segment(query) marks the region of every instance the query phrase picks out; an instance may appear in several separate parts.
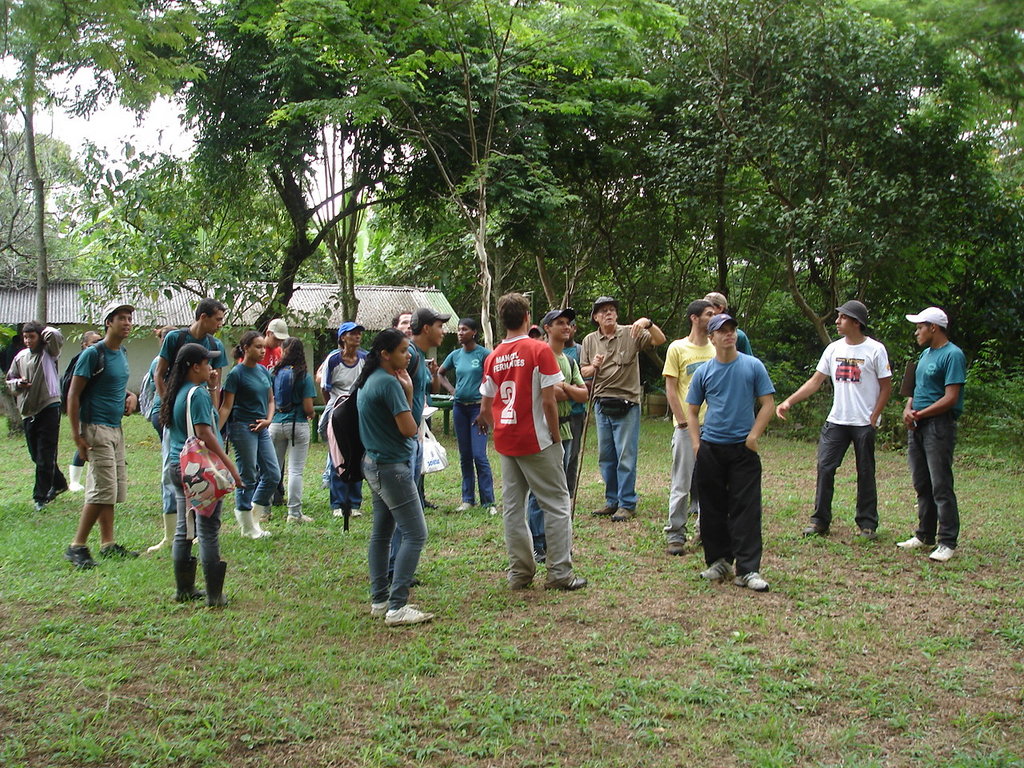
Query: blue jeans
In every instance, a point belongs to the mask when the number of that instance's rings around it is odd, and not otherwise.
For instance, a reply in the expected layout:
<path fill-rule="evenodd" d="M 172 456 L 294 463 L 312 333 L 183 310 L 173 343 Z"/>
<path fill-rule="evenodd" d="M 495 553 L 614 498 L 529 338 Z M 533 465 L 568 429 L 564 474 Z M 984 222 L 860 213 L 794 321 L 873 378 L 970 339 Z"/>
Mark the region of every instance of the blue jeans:
<path fill-rule="evenodd" d="M 179 455 L 170 456 L 170 429 L 163 429 L 159 425 L 158 416 L 154 416 L 153 422 L 155 428 L 162 429 L 161 435 L 161 450 L 162 460 L 161 487 L 163 511 L 165 515 L 177 515 L 176 490 L 175 476 L 180 474 Z"/>
<path fill-rule="evenodd" d="M 831 524 L 835 474 L 842 462 L 848 447 L 852 443 L 854 450 L 857 473 L 857 497 L 855 521 L 859 529 L 875 531 L 878 526 L 877 493 L 876 487 L 874 446 L 876 429 L 872 426 L 841 425 L 826 421 L 821 430 L 817 452 L 817 480 L 814 513 L 810 519 L 816 527 L 828 530 Z"/>
<path fill-rule="evenodd" d="M 269 506 L 277 486 L 281 479 L 281 472 L 270 436 L 268 428 L 255 432 L 251 431 L 249 424 L 234 421 L 228 423 L 228 435 L 235 448 L 234 452 L 238 470 L 245 487 L 236 489 L 236 509 L 243 511 L 251 510 L 254 504 Z"/>
<path fill-rule="evenodd" d="M 390 609 L 396 610 L 406 605 L 411 583 L 427 538 L 426 522 L 416 489 L 413 473 L 408 463 L 392 464 L 379 464 L 367 454 L 363 461 L 363 472 L 371 490 L 373 514 L 373 523 L 368 555 L 372 602 L 378 603 L 388 601 Z M 389 588 L 388 579 L 389 549 L 394 531 L 401 531 L 402 539 L 395 557 L 394 573 Z"/>
<path fill-rule="evenodd" d="M 480 404 L 464 404 L 456 402 L 453 406 L 453 419 L 459 452 L 462 478 L 462 502 L 474 504 L 474 466 L 478 485 L 481 506 L 494 505 L 493 477 L 487 454 L 488 435 L 473 423 L 480 413 Z"/>
<path fill-rule="evenodd" d="M 532 489 L 528 497 L 527 508 L 529 528 L 533 538 L 534 549 L 546 552 L 546 541 L 544 515 L 544 511 L 541 507 Z M 571 450 L 573 441 L 563 439 L 561 443 L 563 450 L 562 466 L 565 471 L 568 485 L 568 468 L 571 458 Z"/>
<path fill-rule="evenodd" d="M 347 508 L 351 510 L 360 508 L 362 503 L 362 482 L 345 482 L 337 474 L 328 453 L 327 463 L 325 473 L 327 475 L 331 509 L 338 509 Z"/>
<path fill-rule="evenodd" d="M 635 489 L 640 419 L 640 407 L 634 404 L 623 417 L 614 418 L 605 414 L 601 401 L 597 400 L 594 408 L 598 439 L 599 466 L 606 491 L 606 506 L 632 510 L 636 509 L 637 497 Z"/>
<path fill-rule="evenodd" d="M 414 448 L 408 463 L 417 491 L 417 497 L 420 503 L 421 511 L 424 507 L 423 488 L 423 476 L 420 471 L 423 461 L 423 452 L 422 443 L 418 437 L 414 440 Z M 394 573 L 396 555 L 401 547 L 403 539 L 402 529 L 396 526 L 391 543 L 391 551 L 388 569 L 389 574 Z"/>
<path fill-rule="evenodd" d="M 208 517 L 195 514 L 196 531 L 199 544 L 199 559 L 205 571 L 220 562 L 219 533 L 221 522 L 222 503 L 218 502 L 212 515 Z M 189 510 L 182 487 L 180 467 L 176 467 L 173 473 L 173 480 L 176 502 L 177 524 L 172 547 L 172 560 L 176 562 L 185 562 L 190 558 L 192 545 L 187 536 L 187 514 Z"/>
<path fill-rule="evenodd" d="M 958 542 L 960 522 L 952 468 L 953 454 L 957 436 L 957 422 L 950 412 L 919 421 L 917 428 L 908 432 L 908 461 L 917 498 L 919 523 L 916 535 L 918 539 L 930 544 L 937 540 L 939 544 L 955 549 Z"/>

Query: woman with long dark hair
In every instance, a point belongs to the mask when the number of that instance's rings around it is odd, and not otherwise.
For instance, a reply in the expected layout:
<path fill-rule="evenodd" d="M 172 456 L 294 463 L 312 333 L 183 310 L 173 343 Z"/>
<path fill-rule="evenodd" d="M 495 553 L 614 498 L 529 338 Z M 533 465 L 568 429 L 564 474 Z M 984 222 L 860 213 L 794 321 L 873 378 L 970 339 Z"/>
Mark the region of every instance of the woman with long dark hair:
<path fill-rule="evenodd" d="M 271 536 L 260 527 L 258 520 L 270 506 L 273 495 L 281 478 L 281 472 L 268 429 L 274 416 L 274 404 L 270 394 L 273 384 L 271 374 L 261 364 L 265 351 L 264 337 L 253 329 L 244 333 L 235 349 L 235 357 L 241 361 L 233 367 L 224 382 L 219 413 L 221 429 L 226 423 L 228 437 L 234 446 L 237 465 L 245 485 L 237 489 L 235 515 L 243 536 L 254 539 Z"/>
<path fill-rule="evenodd" d="M 243 483 L 234 464 L 221 445 L 216 412 L 207 386 L 212 374 L 210 359 L 220 356 L 220 350 L 208 350 L 200 344 L 187 343 L 178 350 L 166 384 L 166 394 L 160 405 L 160 423 L 169 431 L 169 446 L 174 462 L 172 466 L 177 510 L 177 521 L 172 550 L 176 587 L 176 601 L 183 602 L 205 598 L 208 606 L 224 606 L 228 603 L 222 592 L 227 566 L 220 558 L 219 539 L 222 505 L 219 501 L 211 516 L 194 515 L 200 554 L 207 590 L 205 594 L 195 588 L 197 560 L 191 554 L 192 542 L 188 535 L 188 510 L 183 490 L 180 467 L 176 461 L 188 436 L 190 420 L 195 435 L 205 443 L 208 450 L 222 460 L 239 486 Z"/>
<path fill-rule="evenodd" d="M 480 417 L 480 386 L 482 379 L 484 361 L 490 353 L 489 349 L 478 344 L 477 337 L 479 326 L 473 318 L 466 317 L 459 320 L 457 335 L 460 347 L 449 354 L 438 371 L 442 383 L 454 395 L 453 419 L 459 452 L 462 477 L 462 503 L 456 511 L 466 511 L 474 507 L 474 467 L 479 491 L 480 506 L 486 507 L 492 516 L 496 514 L 492 471 L 487 454 L 488 438 L 486 428 Z M 446 378 L 447 371 L 455 371 L 455 388 L 451 387 Z"/>
<path fill-rule="evenodd" d="M 312 518 L 302 513 L 303 473 L 308 455 L 310 440 L 310 429 L 308 420 L 314 416 L 313 399 L 316 395 L 313 379 L 307 370 L 303 343 L 295 337 L 290 337 L 282 343 L 282 360 L 274 370 L 274 390 L 275 411 L 270 428 L 270 438 L 276 453 L 278 465 L 283 471 L 287 455 L 287 522 L 292 523 L 314 522 Z M 269 510 L 263 514 L 263 520 L 269 520 Z"/>
<path fill-rule="evenodd" d="M 433 616 L 408 603 L 409 590 L 428 534 L 411 463 L 417 426 L 411 411 L 413 383 L 407 370 L 409 362 L 409 341 L 399 330 L 387 329 L 376 336 L 357 384 L 357 403 L 360 435 L 365 449 L 363 472 L 372 493 L 373 523 L 368 556 L 371 587 L 371 616 L 384 617 L 388 627 L 429 621 Z M 396 555 L 393 577 L 389 586 L 388 565 L 391 542 L 396 527 L 402 532 L 402 540 Z"/>

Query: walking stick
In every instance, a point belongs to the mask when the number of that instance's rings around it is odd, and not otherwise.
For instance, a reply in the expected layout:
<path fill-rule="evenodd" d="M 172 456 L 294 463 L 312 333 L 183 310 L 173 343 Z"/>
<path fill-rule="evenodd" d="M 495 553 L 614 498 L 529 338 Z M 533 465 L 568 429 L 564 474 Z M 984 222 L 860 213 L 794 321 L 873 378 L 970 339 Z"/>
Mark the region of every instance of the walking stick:
<path fill-rule="evenodd" d="M 584 455 L 589 424 L 592 414 L 597 380 L 600 369 L 598 367 L 594 373 L 587 403 L 587 411 L 581 438 L 581 443 L 578 455 L 578 464 L 576 474 L 574 490 L 571 501 L 570 514 L 571 521 L 574 519 L 576 503 L 578 496 L 580 479 L 582 475 Z"/>

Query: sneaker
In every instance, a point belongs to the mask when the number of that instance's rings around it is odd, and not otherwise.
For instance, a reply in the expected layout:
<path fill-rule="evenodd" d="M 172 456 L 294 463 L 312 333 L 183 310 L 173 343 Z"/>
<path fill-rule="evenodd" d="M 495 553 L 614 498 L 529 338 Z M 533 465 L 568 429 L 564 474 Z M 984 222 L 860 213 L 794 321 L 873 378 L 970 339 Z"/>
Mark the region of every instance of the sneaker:
<path fill-rule="evenodd" d="M 896 543 L 896 546 L 902 549 L 909 550 L 930 546 L 930 544 L 921 540 L 915 535 L 904 541 Z"/>
<path fill-rule="evenodd" d="M 265 512 L 259 515 L 258 521 L 261 525 L 270 523 L 272 519 L 272 513 L 270 508 L 268 507 Z"/>
<path fill-rule="evenodd" d="M 34 501 L 34 510 L 37 512 L 41 512 L 45 510 L 47 506 L 47 502 L 43 501 Z"/>
<path fill-rule="evenodd" d="M 615 514 L 618 508 L 615 506 L 605 506 L 607 507 L 597 510 L 593 511 L 591 514 L 594 516 L 605 517 L 609 517 Z"/>
<path fill-rule="evenodd" d="M 707 580 L 722 580 L 733 575 L 733 568 L 731 564 L 723 558 L 719 558 L 706 569 L 700 573 L 700 577 Z"/>
<path fill-rule="evenodd" d="M 945 562 L 951 559 L 955 555 L 956 549 L 940 544 L 929 556 L 930 560 L 938 562 Z"/>
<path fill-rule="evenodd" d="M 314 519 L 304 514 L 294 515 L 289 514 L 286 521 L 290 524 L 297 524 L 310 523 L 314 522 Z"/>
<path fill-rule="evenodd" d="M 765 592 L 769 590 L 769 584 L 762 578 L 758 572 L 750 572 L 737 577 L 733 580 L 735 585 L 748 588 L 754 591 L 761 592 Z"/>
<path fill-rule="evenodd" d="M 635 510 L 623 508 L 619 507 L 611 517 L 611 520 L 615 522 L 621 522 L 631 520 L 635 515 Z"/>
<path fill-rule="evenodd" d="M 823 537 L 829 535 L 829 528 L 821 526 L 817 524 L 812 524 L 803 529 L 802 534 L 805 537 L 819 536 Z"/>
<path fill-rule="evenodd" d="M 130 551 L 120 544 L 112 543 L 105 546 L 101 547 L 100 556 L 106 558 L 116 557 L 123 558 L 135 558 L 139 557 L 139 552 Z"/>
<path fill-rule="evenodd" d="M 463 502 L 457 506 L 455 510 L 457 512 L 464 512 L 468 511 L 472 509 L 474 505 L 470 502 Z"/>
<path fill-rule="evenodd" d="M 343 518 L 345 515 L 345 511 L 340 508 L 332 509 L 332 516 L 336 518 Z"/>
<path fill-rule="evenodd" d="M 72 546 L 68 547 L 64 554 L 64 558 L 72 563 L 77 569 L 89 569 L 94 567 L 98 564 L 92 557 L 90 552 L 87 546 Z"/>
<path fill-rule="evenodd" d="M 490 505 L 487 510 L 489 515 L 494 516 L 498 515 L 499 513 L 498 509 L 494 505 Z"/>
<path fill-rule="evenodd" d="M 370 616 L 377 618 L 384 617 L 388 611 L 388 601 L 380 602 L 379 603 L 371 602 L 370 611 Z"/>
<path fill-rule="evenodd" d="M 876 531 L 871 529 L 861 528 L 856 536 L 857 540 L 870 541 L 874 541 L 878 539 L 878 535 Z"/>
<path fill-rule="evenodd" d="M 666 554 L 672 556 L 681 556 L 686 554 L 686 543 L 684 542 L 674 541 L 669 543 L 666 549 Z"/>
<path fill-rule="evenodd" d="M 362 515 L 361 511 L 357 508 L 353 508 L 350 513 L 350 517 L 353 518 L 357 518 L 362 517 Z"/>
<path fill-rule="evenodd" d="M 433 614 L 423 612 L 413 605 L 407 604 L 401 608 L 394 610 L 390 609 L 386 611 L 385 618 L 385 624 L 388 626 L 396 626 L 416 624 L 428 622 L 434 618 Z"/>
<path fill-rule="evenodd" d="M 536 563 L 540 564 L 546 562 L 546 549 L 542 548 L 535 548 L 533 554 L 534 559 Z"/>

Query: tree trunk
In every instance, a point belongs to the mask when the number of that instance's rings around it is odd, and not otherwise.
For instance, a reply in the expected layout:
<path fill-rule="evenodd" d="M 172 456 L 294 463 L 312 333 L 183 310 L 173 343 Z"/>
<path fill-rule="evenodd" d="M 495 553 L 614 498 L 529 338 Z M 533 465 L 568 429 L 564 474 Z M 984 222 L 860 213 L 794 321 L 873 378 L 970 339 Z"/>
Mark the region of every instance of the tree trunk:
<path fill-rule="evenodd" d="M 548 308 L 554 308 L 559 306 L 548 270 L 547 270 L 544 257 L 542 253 L 538 251 L 535 258 L 539 276 L 546 299 Z"/>
<path fill-rule="evenodd" d="M 25 64 L 25 77 L 23 94 L 24 138 L 26 162 L 33 190 L 33 225 L 34 245 L 36 253 L 36 321 L 46 324 L 48 317 L 48 257 L 45 233 L 46 199 L 44 182 L 38 167 L 34 128 L 34 104 L 36 96 L 36 58 L 34 52 L 27 57 Z"/>
<path fill-rule="evenodd" d="M 800 290 L 796 280 L 795 271 L 795 257 L 791 246 L 787 245 L 786 250 L 786 274 L 787 286 L 795 303 L 801 311 L 811 322 L 821 342 L 826 346 L 832 341 L 824 322 L 811 307 Z"/>
<path fill-rule="evenodd" d="M 725 162 L 721 162 L 716 171 L 716 181 L 715 196 L 716 210 L 715 233 L 715 247 L 717 262 L 717 291 L 728 296 L 727 286 L 728 282 L 728 264 L 725 232 L 726 232 L 725 190 L 726 172 Z"/>

